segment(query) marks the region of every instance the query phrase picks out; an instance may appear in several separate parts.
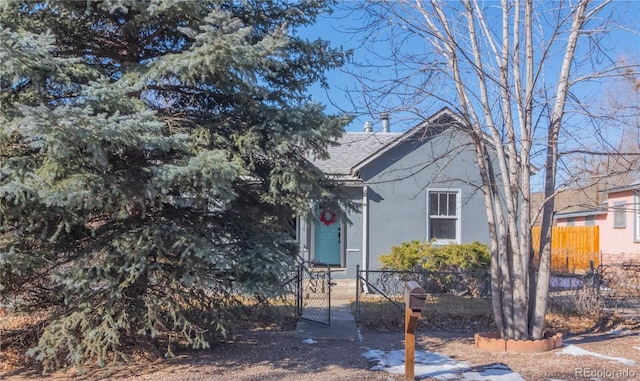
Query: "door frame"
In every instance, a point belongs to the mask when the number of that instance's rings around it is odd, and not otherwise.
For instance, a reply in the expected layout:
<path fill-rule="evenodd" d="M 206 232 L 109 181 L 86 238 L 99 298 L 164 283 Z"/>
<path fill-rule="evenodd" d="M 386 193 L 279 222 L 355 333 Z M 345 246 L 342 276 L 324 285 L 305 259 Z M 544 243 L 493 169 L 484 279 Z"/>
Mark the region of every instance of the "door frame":
<path fill-rule="evenodd" d="M 340 213 L 339 227 L 340 231 L 339 254 L 339 264 L 332 264 L 328 266 L 336 268 L 346 268 L 346 260 L 345 256 L 346 250 L 346 227 L 345 220 Z M 309 229 L 309 236 L 310 240 L 309 245 L 309 260 L 314 262 L 315 258 L 315 233 L 316 223 L 321 223 L 315 220 L 317 220 L 315 212 L 316 212 L 315 206 L 310 214 L 310 218 L 308 220 L 310 229 Z"/>

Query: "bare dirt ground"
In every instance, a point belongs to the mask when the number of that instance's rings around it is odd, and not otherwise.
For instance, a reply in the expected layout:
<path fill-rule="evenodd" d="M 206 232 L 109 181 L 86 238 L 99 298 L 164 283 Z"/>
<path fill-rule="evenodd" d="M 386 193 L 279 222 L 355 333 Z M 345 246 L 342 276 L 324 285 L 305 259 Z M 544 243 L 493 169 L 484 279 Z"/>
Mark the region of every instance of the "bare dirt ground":
<path fill-rule="evenodd" d="M 315 344 L 306 344 L 294 337 L 294 331 L 279 331 L 253 330 L 245 333 L 234 341 L 217 345 L 206 351 L 180 353 L 174 358 L 151 362 L 140 362 L 107 370 L 103 369 L 85 369 L 85 374 L 78 374 L 77 370 L 60 371 L 45 377 L 27 369 L 0 370 L 0 380 L 22 381 L 27 380 L 146 380 L 153 381 L 176 380 L 237 380 L 241 381 L 296 380 L 324 381 L 333 380 L 403 380 L 404 376 L 381 371 L 370 371 L 371 365 L 362 355 L 367 349 L 393 350 L 403 348 L 403 332 L 379 332 L 363 331 L 361 341 L 321 341 Z M 631 365 L 605 358 L 559 354 L 559 350 L 540 354 L 499 353 L 478 351 L 474 348 L 472 334 L 468 332 L 454 332 L 432 331 L 418 333 L 416 349 L 444 354 L 473 366 L 480 366 L 498 363 L 506 364 L 526 380 L 577 380 L 592 379 L 580 376 L 597 370 L 611 372 L 620 371 L 635 372 L 635 377 L 640 380 L 640 331 L 635 329 L 631 331 L 578 334 L 565 337 L 565 343 L 605 356 L 624 358 L 636 362 Z M 604 380 L 613 378 L 604 376 L 596 378 Z M 616 379 L 630 379 L 630 377 L 620 377 Z"/>

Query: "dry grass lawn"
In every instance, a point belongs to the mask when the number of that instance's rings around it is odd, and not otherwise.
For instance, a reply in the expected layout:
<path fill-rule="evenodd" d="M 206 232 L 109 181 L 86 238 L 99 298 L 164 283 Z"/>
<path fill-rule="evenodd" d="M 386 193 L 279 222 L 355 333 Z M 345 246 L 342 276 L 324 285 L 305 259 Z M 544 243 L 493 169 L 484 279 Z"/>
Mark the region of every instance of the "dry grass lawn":
<path fill-rule="evenodd" d="M 361 326 L 362 341 L 323 341 L 310 345 L 294 337 L 293 325 L 254 327 L 241 332 L 235 339 L 216 345 L 205 351 L 176 351 L 177 357 L 169 359 L 158 358 L 160 351 L 147 350 L 136 353 L 131 363 L 106 369 L 88 368 L 82 370 L 70 369 L 45 376 L 17 350 L 19 343 L 0 349 L 0 380 L 16 381 L 35 380 L 147 380 L 152 381 L 175 380 L 237 380 L 241 381 L 290 380 L 320 381 L 335 380 L 403 380 L 405 376 L 370 370 L 372 365 L 361 355 L 369 349 L 391 350 L 403 349 L 403 334 L 395 315 L 391 312 L 376 321 L 372 318 L 381 308 L 389 308 L 381 301 L 373 301 L 369 304 L 363 304 L 364 322 Z M 565 313 L 550 312 L 547 321 L 548 329 L 565 333 L 565 345 L 573 345 L 596 354 L 629 360 L 627 364 L 601 357 L 560 354 L 560 350 L 539 354 L 495 353 L 476 350 L 473 344 L 473 332 L 491 329 L 491 321 L 486 314 L 486 305 L 476 304 L 472 307 L 464 303 L 478 303 L 477 300 L 458 302 L 448 299 L 432 304 L 419 325 L 416 345 L 416 349 L 440 353 L 473 366 L 504 363 L 527 380 L 585 380 L 579 372 L 592 371 L 632 371 L 640 379 L 640 324 L 616 317 L 580 316 Z M 25 323 L 35 323 L 38 319 L 33 316 L 12 317 L 0 315 L 0 333 L 22 328 Z M 444 304 L 452 308 L 444 314 Z"/>

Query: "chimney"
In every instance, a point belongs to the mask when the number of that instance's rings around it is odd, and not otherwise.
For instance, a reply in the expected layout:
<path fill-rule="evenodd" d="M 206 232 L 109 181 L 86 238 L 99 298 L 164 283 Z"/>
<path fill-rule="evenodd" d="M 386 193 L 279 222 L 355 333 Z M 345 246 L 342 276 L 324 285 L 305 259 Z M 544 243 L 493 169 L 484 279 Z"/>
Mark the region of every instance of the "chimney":
<path fill-rule="evenodd" d="M 381 113 L 382 125 L 382 132 L 384 133 L 388 133 L 390 132 L 389 117 L 390 117 L 389 113 L 383 113 L 382 115 Z"/>
<path fill-rule="evenodd" d="M 372 122 L 370 121 L 366 121 L 364 125 L 364 132 L 371 132 L 373 131 Z"/>

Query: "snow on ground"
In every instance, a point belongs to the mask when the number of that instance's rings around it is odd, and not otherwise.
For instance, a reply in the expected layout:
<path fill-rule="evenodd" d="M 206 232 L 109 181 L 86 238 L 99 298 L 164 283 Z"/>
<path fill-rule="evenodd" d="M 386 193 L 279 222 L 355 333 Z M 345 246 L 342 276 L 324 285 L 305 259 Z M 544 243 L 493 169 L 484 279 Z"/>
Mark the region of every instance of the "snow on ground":
<path fill-rule="evenodd" d="M 583 283 L 583 279 L 576 277 L 568 277 L 554 276 L 552 275 L 550 279 L 550 287 L 554 289 L 562 289 L 567 290 L 576 289 L 582 287 Z"/>
<path fill-rule="evenodd" d="M 445 355 L 437 353 L 415 350 L 415 367 L 414 373 L 417 380 L 429 377 L 438 380 L 485 381 L 524 381 L 521 375 L 511 370 L 507 365 L 498 363 L 476 366 L 469 365 L 468 363 L 455 360 Z M 404 374 L 404 363 L 405 355 L 404 350 L 395 350 L 387 352 L 380 350 L 370 349 L 362 355 L 375 365 L 370 370 L 377 371 L 382 370 L 396 374 Z M 556 352 L 557 355 L 592 356 L 632 366 L 636 365 L 636 361 L 620 357 L 608 356 L 583 349 L 575 345 L 565 345 L 562 350 Z M 609 332 L 610 335 L 626 335 L 635 334 L 636 332 L 625 330 L 614 330 Z M 550 379 L 547 381 L 564 381 L 557 379 Z M 633 346 L 634 349 L 640 350 L 640 346 Z"/>
<path fill-rule="evenodd" d="M 624 336 L 631 335 L 635 334 L 635 332 L 631 330 L 613 330 L 607 333 L 610 335 L 617 335 Z"/>
<path fill-rule="evenodd" d="M 429 377 L 439 380 L 445 380 L 480 381 L 484 380 L 499 381 L 525 381 L 522 377 L 503 364 L 492 364 L 480 366 L 471 366 L 467 363 L 454 360 L 447 356 L 437 353 L 415 350 L 415 366 L 414 375 L 419 379 Z M 397 350 L 386 352 L 379 350 L 369 350 L 362 355 L 376 364 L 370 370 L 383 370 L 397 374 L 404 374 L 404 350 Z"/>
<path fill-rule="evenodd" d="M 415 350 L 415 368 L 414 372 L 417 379 L 421 379 L 429 377 L 439 380 L 484 381 L 525 381 L 522 377 L 504 364 L 497 363 L 478 366 L 472 366 L 465 362 L 456 361 L 445 355 L 430 352 Z M 404 350 L 395 350 L 388 352 L 370 349 L 362 355 L 375 365 L 370 369 L 375 371 L 382 370 L 397 374 L 404 374 Z M 627 365 L 636 365 L 636 361 L 620 357 L 607 356 L 583 349 L 574 345 L 567 345 L 555 354 L 560 355 L 591 356 L 621 363 Z M 640 350 L 640 346 L 632 348 Z M 563 381 L 552 379 L 551 381 Z"/>
<path fill-rule="evenodd" d="M 561 350 L 555 353 L 558 355 L 568 354 L 569 355 L 583 355 L 597 357 L 613 361 L 619 362 L 626 365 L 636 365 L 636 361 L 620 357 L 615 357 L 603 355 L 598 353 L 585 350 L 574 345 L 567 345 Z"/>

